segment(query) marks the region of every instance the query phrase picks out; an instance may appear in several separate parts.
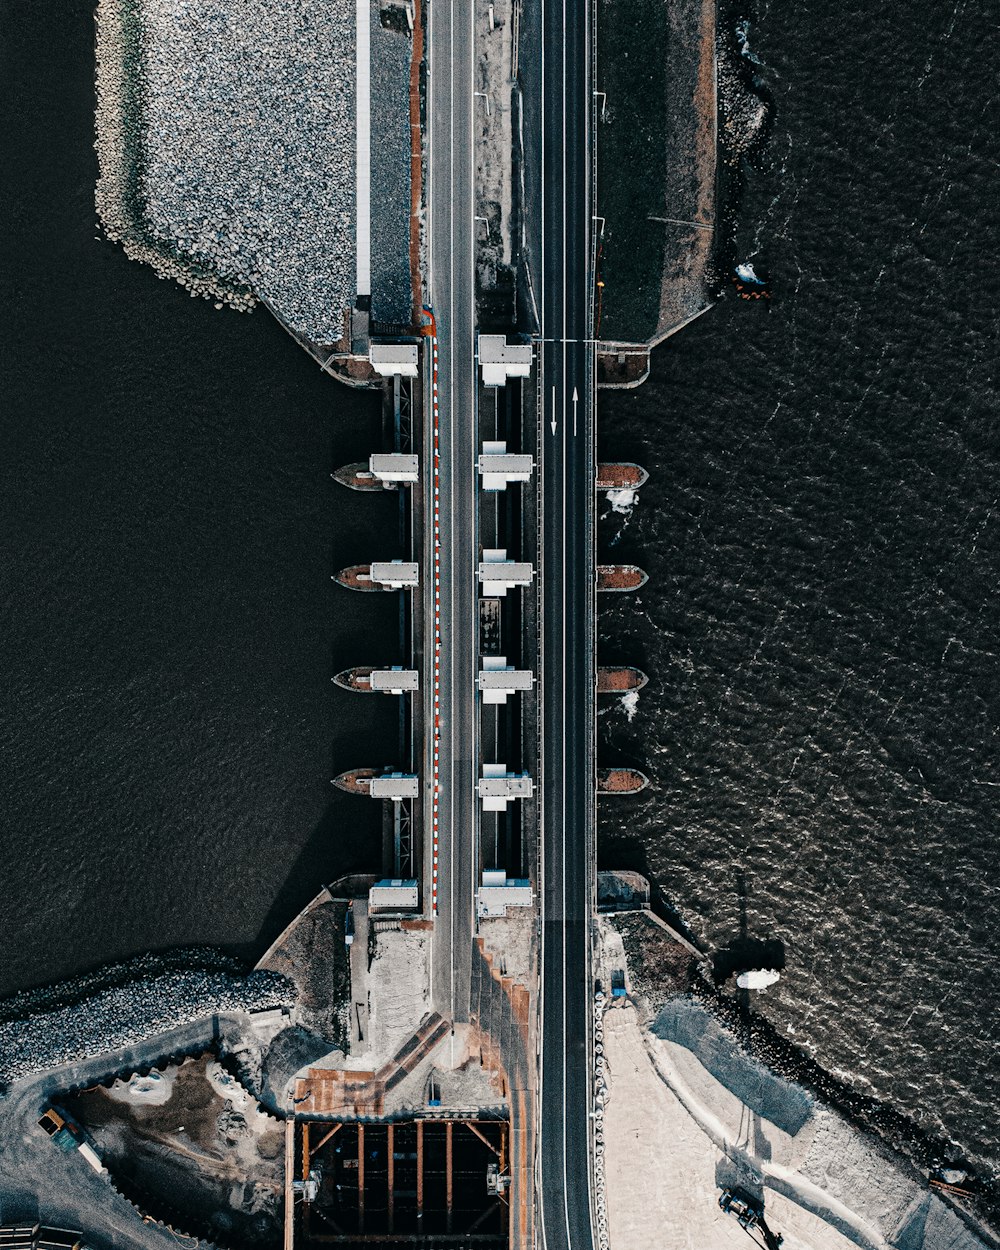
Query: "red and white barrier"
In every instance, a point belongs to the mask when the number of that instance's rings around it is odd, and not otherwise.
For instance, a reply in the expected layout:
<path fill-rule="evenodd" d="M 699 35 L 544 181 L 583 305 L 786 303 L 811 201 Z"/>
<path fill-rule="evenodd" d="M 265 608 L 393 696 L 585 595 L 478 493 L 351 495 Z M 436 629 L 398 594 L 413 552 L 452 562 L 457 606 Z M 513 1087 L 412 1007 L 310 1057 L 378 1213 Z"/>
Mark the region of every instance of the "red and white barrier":
<path fill-rule="evenodd" d="M 441 596 L 440 587 L 441 563 L 440 506 L 440 438 L 438 388 L 438 355 L 435 317 L 431 309 L 424 308 L 430 322 L 428 329 L 432 355 L 432 401 L 431 405 L 433 462 L 432 471 L 433 510 L 432 515 L 433 561 L 433 615 L 434 637 L 433 680 L 432 787 L 432 872 L 431 889 L 432 915 L 437 916 L 439 848 L 440 742 L 440 672 L 441 650 L 440 613 Z"/>

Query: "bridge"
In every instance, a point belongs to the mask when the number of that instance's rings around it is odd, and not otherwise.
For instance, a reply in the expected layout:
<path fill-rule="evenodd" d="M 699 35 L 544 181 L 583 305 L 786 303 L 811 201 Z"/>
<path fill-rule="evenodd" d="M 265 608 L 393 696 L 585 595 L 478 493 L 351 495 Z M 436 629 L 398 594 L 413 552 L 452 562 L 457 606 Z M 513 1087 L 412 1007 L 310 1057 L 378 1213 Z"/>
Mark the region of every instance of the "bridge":
<path fill-rule="evenodd" d="M 536 437 L 538 524 L 521 554 L 537 571 L 539 731 L 536 765 L 539 803 L 534 807 L 540 917 L 540 969 L 534 1175 L 538 1241 L 547 1250 L 587 1250 L 594 1245 L 591 1182 L 591 924 L 595 876 L 594 449 L 592 51 L 593 17 L 588 0 L 538 0 L 536 61 L 524 67 L 527 123 L 525 160 L 537 186 L 528 234 L 534 280 L 540 287 L 539 319 L 534 328 L 534 396 L 525 388 Z M 433 312 L 433 364 L 425 436 L 429 568 L 424 604 L 436 639 L 433 681 L 427 694 L 425 776 L 433 779 L 424 800 L 424 826 L 433 842 L 434 944 L 432 985 L 435 1009 L 461 1027 L 469 1021 L 477 874 L 483 859 L 483 816 L 476 781 L 488 732 L 477 682 L 479 614 L 476 570 L 485 542 L 483 494 L 476 472 L 481 395 L 476 304 L 476 222 L 474 152 L 476 110 L 485 107 L 476 83 L 474 5 L 432 0 L 428 28 L 428 293 Z"/>

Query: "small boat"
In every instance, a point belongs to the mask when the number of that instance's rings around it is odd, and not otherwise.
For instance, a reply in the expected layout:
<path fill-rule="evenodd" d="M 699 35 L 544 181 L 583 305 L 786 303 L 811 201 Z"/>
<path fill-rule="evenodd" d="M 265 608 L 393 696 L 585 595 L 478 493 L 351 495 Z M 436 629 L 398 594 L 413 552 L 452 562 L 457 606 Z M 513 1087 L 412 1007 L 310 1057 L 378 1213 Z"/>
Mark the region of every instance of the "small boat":
<path fill-rule="evenodd" d="M 348 793 L 359 795 L 368 796 L 370 791 L 370 785 L 373 778 L 378 775 L 378 770 L 369 768 L 349 770 L 335 777 L 332 782 L 334 786 Z"/>
<path fill-rule="evenodd" d="M 334 676 L 333 681 L 338 687 L 355 692 L 363 692 L 367 693 L 372 692 L 371 675 L 374 670 L 372 666 L 359 666 L 342 671 Z"/>
<path fill-rule="evenodd" d="M 596 489 L 601 490 L 611 490 L 616 491 L 638 489 L 648 481 L 649 474 L 643 467 L 631 462 L 599 464 L 597 468 Z"/>
<path fill-rule="evenodd" d="M 354 692 L 391 694 L 416 693 L 419 689 L 419 674 L 417 670 L 403 668 L 399 666 L 376 668 L 369 666 L 357 666 L 336 674 L 332 679 L 340 688 Z"/>
<path fill-rule="evenodd" d="M 628 564 L 597 565 L 597 592 L 628 592 L 638 590 L 648 582 L 648 575 L 637 566 Z"/>
<path fill-rule="evenodd" d="M 382 592 L 391 589 L 388 587 L 371 579 L 371 564 L 351 566 L 343 569 L 334 575 L 334 580 L 340 585 L 351 590 L 367 592 Z"/>
<path fill-rule="evenodd" d="M 369 471 L 368 464 L 360 463 L 356 463 L 343 466 L 335 470 L 332 476 L 337 482 L 351 489 L 361 491 L 380 491 L 384 488 L 382 481 Z"/>
<path fill-rule="evenodd" d="M 641 670 L 628 666 L 623 667 L 598 667 L 597 672 L 597 694 L 623 694 L 642 689 L 648 683 L 648 677 Z"/>
<path fill-rule="evenodd" d="M 597 769 L 597 794 L 634 794 L 646 789 L 649 784 L 649 778 L 639 770 L 627 768 Z"/>

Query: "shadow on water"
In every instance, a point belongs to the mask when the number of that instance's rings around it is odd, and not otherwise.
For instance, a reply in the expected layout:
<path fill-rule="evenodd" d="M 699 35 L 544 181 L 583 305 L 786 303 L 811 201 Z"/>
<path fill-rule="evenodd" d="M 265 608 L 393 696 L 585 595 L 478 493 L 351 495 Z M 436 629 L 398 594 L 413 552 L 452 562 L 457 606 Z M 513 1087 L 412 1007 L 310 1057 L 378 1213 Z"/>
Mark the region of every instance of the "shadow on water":
<path fill-rule="evenodd" d="M 94 8 L 92 0 L 33 5 L 17 0 L 5 14 L 0 92 L 6 127 L 0 362 L 5 379 L 0 497 L 2 687 L 0 727 L 6 789 L 0 817 L 2 993 L 63 978 L 150 950 L 214 944 L 256 959 L 263 943 L 326 881 L 358 867 L 377 869 L 381 844 L 377 806 L 330 795 L 330 776 L 381 752 L 399 733 L 392 700 L 350 703 L 329 682 L 337 667 L 396 662 L 400 624 L 393 596 L 353 596 L 330 583 L 336 567 L 399 553 L 398 500 L 349 492 L 330 481 L 330 472 L 381 445 L 379 398 L 350 391 L 325 376 L 268 315 L 220 312 L 129 260 L 94 229 Z"/>
<path fill-rule="evenodd" d="M 609 851 L 598 835 L 598 869 L 602 871 L 629 871 L 638 873 L 650 882 L 650 909 L 695 947 L 701 949 L 697 936 L 691 930 L 680 913 L 673 907 L 660 885 L 651 874 L 645 843 L 637 838 L 617 838 Z M 612 799 L 604 800 L 608 806 L 629 801 Z M 599 823 L 602 809 L 599 800 L 598 811 Z"/>
<path fill-rule="evenodd" d="M 718 987 L 734 975 L 751 970 L 766 970 L 783 971 L 786 964 L 785 947 L 782 941 L 772 938 L 763 939 L 750 936 L 747 917 L 747 894 L 746 873 L 741 869 L 737 869 L 736 876 L 739 910 L 739 934 L 726 946 L 717 950 L 713 957 L 713 980 Z M 750 990 L 738 988 L 736 992 L 745 1031 L 748 1036 L 750 1024 Z"/>
<path fill-rule="evenodd" d="M 307 839 L 274 897 L 254 940 L 226 947 L 228 952 L 248 962 L 255 962 L 293 919 L 320 891 L 324 885 L 352 872 L 375 872 L 381 861 L 381 804 L 339 792 L 334 792 L 321 818 Z"/>
<path fill-rule="evenodd" d="M 645 673 L 650 682 L 656 681 L 655 667 L 656 663 L 655 657 L 651 656 L 648 646 L 643 640 L 633 638 L 623 641 L 612 636 L 600 640 L 598 654 L 598 665 L 610 667 L 621 666 L 636 667 Z"/>

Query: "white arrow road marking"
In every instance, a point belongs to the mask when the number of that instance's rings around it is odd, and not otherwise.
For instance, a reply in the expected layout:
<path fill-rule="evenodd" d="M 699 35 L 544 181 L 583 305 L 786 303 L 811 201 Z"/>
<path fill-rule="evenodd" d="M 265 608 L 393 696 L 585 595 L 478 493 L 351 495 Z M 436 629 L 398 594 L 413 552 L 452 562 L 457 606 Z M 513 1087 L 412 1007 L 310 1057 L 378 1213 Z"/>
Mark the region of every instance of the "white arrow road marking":
<path fill-rule="evenodd" d="M 575 437 L 577 433 L 577 420 L 578 398 L 577 388 L 575 386 L 572 397 L 573 409 L 573 433 Z"/>
<path fill-rule="evenodd" d="M 556 390 L 554 386 L 552 389 L 552 415 L 550 423 L 552 434 L 555 435 L 557 427 L 556 412 Z"/>

